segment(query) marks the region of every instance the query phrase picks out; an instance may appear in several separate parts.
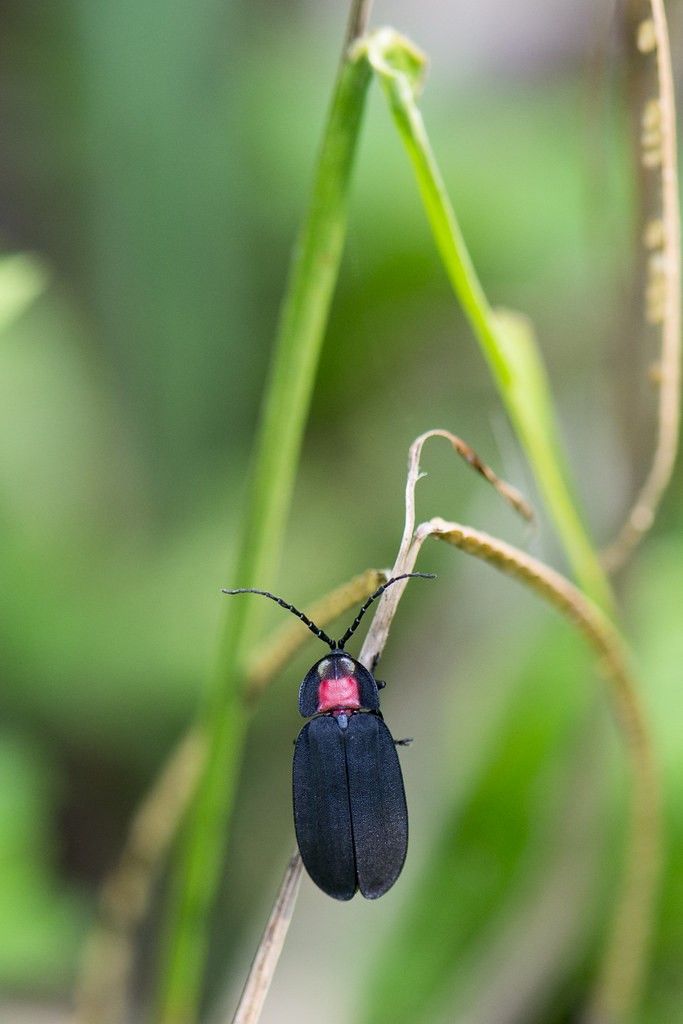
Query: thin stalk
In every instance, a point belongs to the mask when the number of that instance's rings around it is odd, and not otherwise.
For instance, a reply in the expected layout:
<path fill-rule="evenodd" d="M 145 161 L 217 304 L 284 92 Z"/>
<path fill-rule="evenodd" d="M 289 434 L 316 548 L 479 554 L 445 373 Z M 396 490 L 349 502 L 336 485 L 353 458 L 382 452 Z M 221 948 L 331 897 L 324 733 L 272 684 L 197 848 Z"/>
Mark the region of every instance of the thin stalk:
<path fill-rule="evenodd" d="M 238 556 L 231 579 L 242 586 L 267 585 L 274 574 L 281 545 L 314 378 L 340 262 L 346 226 L 346 206 L 353 161 L 370 73 L 367 64 L 342 60 L 312 191 L 311 205 L 295 250 L 278 331 L 275 355 L 267 387 L 253 459 Z M 260 612 L 257 602 L 226 602 L 224 625 L 199 724 L 206 738 L 207 756 L 196 799 L 188 815 L 171 881 L 159 977 L 156 1019 L 165 1024 L 190 1024 L 197 1019 L 207 950 L 209 919 L 217 890 L 226 841 L 226 824 L 231 813 L 248 718 L 240 689 Z"/>
<path fill-rule="evenodd" d="M 304 864 L 296 847 L 287 868 L 249 972 L 236 1011 L 232 1018 L 232 1024 L 258 1024 L 288 932 L 295 907 Z"/>
<path fill-rule="evenodd" d="M 677 159 L 675 94 L 666 13 L 662 0 L 630 0 L 628 11 L 638 59 L 633 72 L 651 84 L 651 92 L 639 113 L 637 146 L 640 168 L 639 180 L 646 220 L 641 226 L 642 242 L 646 252 L 645 318 L 659 332 L 661 345 L 659 363 L 654 367 L 653 379 L 658 389 L 657 435 L 648 473 L 616 537 L 603 553 L 603 564 L 612 572 L 624 564 L 651 527 L 674 469 L 679 440 L 681 363 L 681 239 Z"/>

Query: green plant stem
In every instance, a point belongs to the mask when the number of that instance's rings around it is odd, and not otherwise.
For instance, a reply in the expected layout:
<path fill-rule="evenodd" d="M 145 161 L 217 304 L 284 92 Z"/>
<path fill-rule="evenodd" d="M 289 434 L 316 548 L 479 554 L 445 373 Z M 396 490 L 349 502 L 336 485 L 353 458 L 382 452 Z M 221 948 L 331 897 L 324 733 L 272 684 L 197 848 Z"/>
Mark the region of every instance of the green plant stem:
<path fill-rule="evenodd" d="M 489 305 L 471 260 L 429 142 L 416 99 L 424 70 L 425 58 L 410 42 L 391 29 L 381 29 L 360 40 L 356 47 L 357 59 L 368 58 L 378 76 L 410 159 L 433 234 L 449 279 L 477 337 L 501 395 L 534 471 L 542 495 L 547 505 L 578 581 L 586 592 L 608 612 L 613 604 L 610 587 L 584 526 L 569 488 L 547 380 L 540 356 L 530 331 L 522 329 L 522 318 L 495 312 Z"/>
<path fill-rule="evenodd" d="M 296 468 L 318 360 L 340 262 L 346 227 L 346 206 L 353 161 L 370 73 L 367 63 L 342 60 L 315 179 L 310 208 L 295 250 L 278 332 L 275 355 L 266 391 L 251 473 L 238 558 L 232 579 L 241 586 L 266 586 L 274 574 L 292 494 Z M 226 618 L 201 718 L 207 744 L 207 759 L 195 801 L 187 819 L 171 881 L 159 977 L 156 1019 L 164 1024 L 192 1024 L 198 1017 L 207 947 L 210 912 L 215 899 L 226 842 L 226 826 L 232 807 L 248 718 L 241 690 L 247 659 L 260 612 L 258 602 L 225 600 Z"/>

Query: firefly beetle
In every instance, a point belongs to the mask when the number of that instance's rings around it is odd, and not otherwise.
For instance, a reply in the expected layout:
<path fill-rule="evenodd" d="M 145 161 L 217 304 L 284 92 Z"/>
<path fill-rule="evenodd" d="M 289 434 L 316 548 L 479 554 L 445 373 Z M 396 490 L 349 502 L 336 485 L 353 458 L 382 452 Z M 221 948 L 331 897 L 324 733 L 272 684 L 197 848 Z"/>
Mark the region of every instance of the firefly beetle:
<path fill-rule="evenodd" d="M 271 599 L 300 618 L 313 633 L 330 647 L 330 653 L 311 667 L 299 689 L 299 712 L 308 720 L 296 740 L 293 767 L 293 795 L 295 828 L 300 854 L 310 878 L 326 893 L 337 900 L 350 900 L 359 888 L 363 896 L 371 900 L 383 895 L 396 881 L 405 861 L 408 837 L 407 810 L 402 775 L 394 741 L 379 709 L 378 684 L 369 670 L 343 650 L 370 605 L 389 587 L 400 580 L 414 577 L 433 578 L 433 574 L 407 573 L 390 579 L 371 594 L 342 638 L 335 641 L 294 606 L 268 592 L 249 588 L 222 591 L 227 594 L 256 593 Z"/>

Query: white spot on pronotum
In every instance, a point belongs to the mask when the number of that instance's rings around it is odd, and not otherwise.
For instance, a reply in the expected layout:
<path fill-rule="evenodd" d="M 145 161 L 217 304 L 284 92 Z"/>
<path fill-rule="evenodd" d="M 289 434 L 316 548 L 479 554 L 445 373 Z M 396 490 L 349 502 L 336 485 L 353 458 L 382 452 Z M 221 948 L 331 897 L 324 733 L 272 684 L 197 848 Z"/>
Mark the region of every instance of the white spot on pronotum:
<path fill-rule="evenodd" d="M 319 664 L 317 669 L 319 676 L 323 679 L 328 678 L 329 674 L 330 666 L 330 659 L 325 658 Z"/>
<path fill-rule="evenodd" d="M 339 661 L 339 665 L 342 671 L 348 676 L 353 675 L 354 671 L 354 663 L 350 658 L 346 657 L 342 657 Z"/>
<path fill-rule="evenodd" d="M 657 47 L 657 37 L 653 19 L 645 19 L 638 27 L 636 37 L 636 41 L 638 49 L 641 53 L 650 53 Z"/>

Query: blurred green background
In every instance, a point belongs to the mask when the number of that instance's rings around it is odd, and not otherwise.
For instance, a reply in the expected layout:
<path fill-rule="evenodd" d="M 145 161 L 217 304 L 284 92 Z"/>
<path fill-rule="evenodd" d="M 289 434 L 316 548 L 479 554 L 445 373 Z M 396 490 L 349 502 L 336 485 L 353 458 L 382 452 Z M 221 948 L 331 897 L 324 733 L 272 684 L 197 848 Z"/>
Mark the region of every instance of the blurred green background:
<path fill-rule="evenodd" d="M 0 10 L 1 224 L 0 315 L 0 1023 L 63 1021 L 98 883 L 117 857 L 132 810 L 191 717 L 211 659 L 224 587 L 241 585 L 229 575 L 232 538 L 292 241 L 305 203 L 347 14 L 343 4 L 71 0 L 8 0 Z M 306 881 L 264 1021 L 328 1021 L 569 1022 L 589 983 L 619 857 L 624 763 L 587 655 L 568 630 L 517 585 L 436 545 L 424 551 L 419 568 L 440 574 L 437 583 L 408 589 L 380 673 L 388 682 L 382 705 L 394 735 L 416 739 L 402 755 L 411 814 L 411 852 L 401 882 L 378 904 L 335 905 Z M 372 19 L 409 33 L 433 60 L 422 108 L 462 226 L 490 301 L 528 312 L 541 339 L 577 484 L 595 537 L 608 540 L 646 466 L 654 414 L 629 290 L 634 226 L 618 57 L 606 4 L 393 4 L 383 0 Z M 277 590 L 300 607 L 367 566 L 391 566 L 400 539 L 406 450 L 417 433 L 440 426 L 460 434 L 503 476 L 534 498 L 532 480 L 435 253 L 407 163 L 380 95 L 373 89 L 356 169 L 346 255 L 317 384 Z M 651 538 L 619 584 L 665 772 L 669 844 L 667 882 L 642 1022 L 672 1022 L 683 997 L 683 806 L 680 594 L 683 590 L 680 481 L 675 482 Z M 234 1001 L 291 846 L 290 765 L 298 681 L 318 651 L 312 645 L 265 699 L 253 724 L 214 941 L 212 997 L 220 1006 Z M 546 524 L 530 539 L 489 491 L 435 444 L 419 494 L 421 518 L 440 513 L 498 534 L 562 565 Z M 154 919 L 141 941 L 138 987 L 148 985 L 156 933 Z M 433 1000 L 412 1005 L 416 975 L 433 978 Z M 606 61 L 588 78 L 587 58 L 598 51 Z"/>

